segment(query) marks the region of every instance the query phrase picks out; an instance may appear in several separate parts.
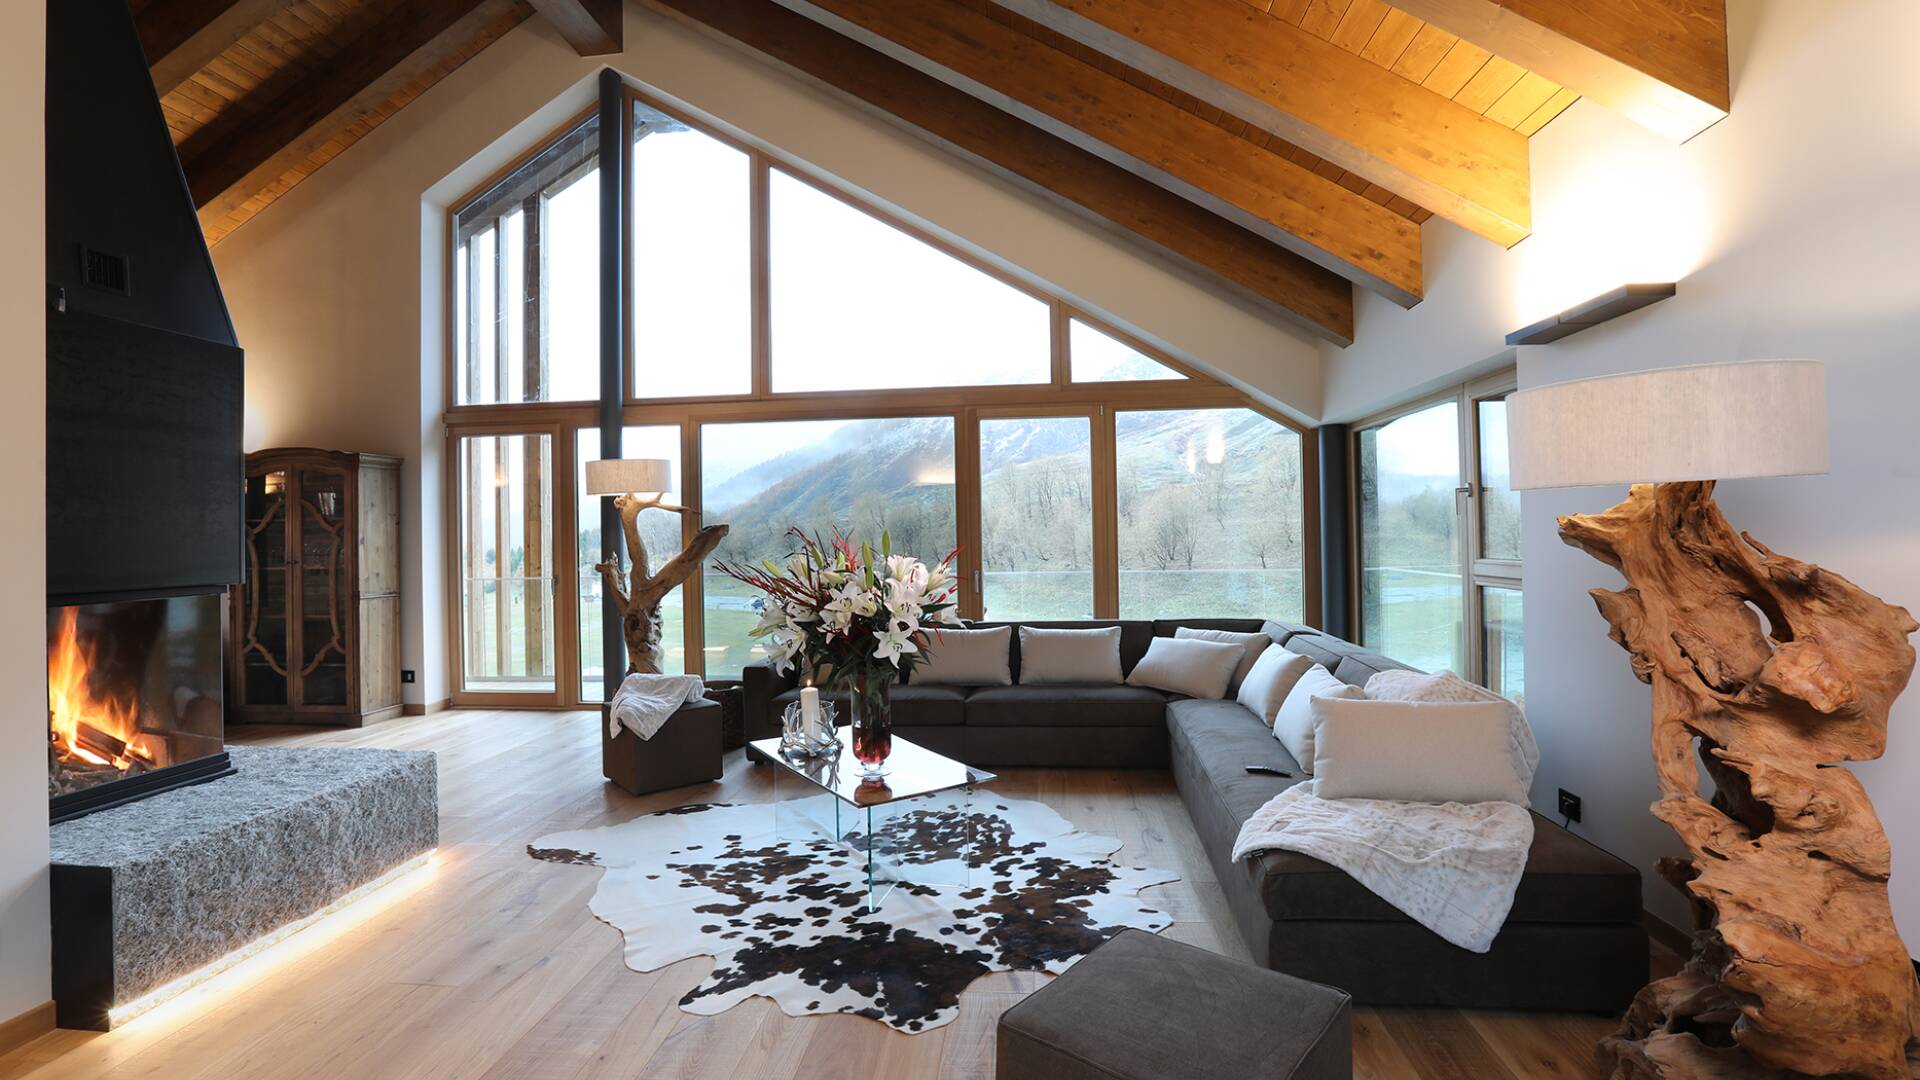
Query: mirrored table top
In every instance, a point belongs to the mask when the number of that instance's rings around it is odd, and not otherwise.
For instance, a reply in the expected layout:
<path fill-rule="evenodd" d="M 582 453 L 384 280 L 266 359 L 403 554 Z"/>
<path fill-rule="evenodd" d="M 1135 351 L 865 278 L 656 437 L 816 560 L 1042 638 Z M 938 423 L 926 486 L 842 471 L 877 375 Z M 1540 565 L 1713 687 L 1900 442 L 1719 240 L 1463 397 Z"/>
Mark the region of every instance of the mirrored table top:
<path fill-rule="evenodd" d="M 852 726 L 841 726 L 835 731 L 840 744 L 840 753 L 799 759 L 788 758 L 781 750 L 779 738 L 756 740 L 750 744 L 776 766 L 821 788 L 847 803 L 859 807 L 868 807 L 992 781 L 997 775 L 977 769 L 920 746 L 894 733 L 886 763 L 886 774 L 879 783 L 862 782 L 862 767 L 852 751 Z"/>

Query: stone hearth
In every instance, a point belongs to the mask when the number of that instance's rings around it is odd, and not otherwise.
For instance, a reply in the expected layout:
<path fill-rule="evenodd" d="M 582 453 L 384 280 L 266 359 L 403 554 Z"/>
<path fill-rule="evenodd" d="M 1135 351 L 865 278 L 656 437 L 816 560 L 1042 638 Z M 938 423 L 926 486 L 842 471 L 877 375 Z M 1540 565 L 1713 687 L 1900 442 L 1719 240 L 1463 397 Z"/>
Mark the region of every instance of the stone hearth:
<path fill-rule="evenodd" d="M 238 774 L 60 824 L 51 830 L 55 995 L 61 1027 L 108 1030 L 136 1001 L 315 913 L 436 847 L 438 840 L 437 766 L 429 752 L 364 749 L 296 749 L 235 746 L 229 749 Z"/>

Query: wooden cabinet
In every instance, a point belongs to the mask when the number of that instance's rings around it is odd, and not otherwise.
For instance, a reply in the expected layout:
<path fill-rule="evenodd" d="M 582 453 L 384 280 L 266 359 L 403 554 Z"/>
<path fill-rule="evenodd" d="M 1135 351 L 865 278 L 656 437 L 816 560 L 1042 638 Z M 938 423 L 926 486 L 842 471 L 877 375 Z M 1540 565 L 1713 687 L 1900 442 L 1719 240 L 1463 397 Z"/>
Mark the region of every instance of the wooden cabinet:
<path fill-rule="evenodd" d="M 313 449 L 273 449 L 247 456 L 244 520 L 247 581 L 231 592 L 229 720 L 245 722 L 291 722 L 354 726 L 400 713 L 399 459 L 382 455 L 345 453 Z"/>

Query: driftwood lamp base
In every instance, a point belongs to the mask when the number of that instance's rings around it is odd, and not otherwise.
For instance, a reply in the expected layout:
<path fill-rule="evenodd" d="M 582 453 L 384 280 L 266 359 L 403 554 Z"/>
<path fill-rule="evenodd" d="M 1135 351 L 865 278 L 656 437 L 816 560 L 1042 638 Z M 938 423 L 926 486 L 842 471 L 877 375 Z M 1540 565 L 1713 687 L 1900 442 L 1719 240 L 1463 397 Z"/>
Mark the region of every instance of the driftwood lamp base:
<path fill-rule="evenodd" d="M 1561 538 L 1622 571 L 1628 588 L 1591 592 L 1638 677 L 1653 687 L 1652 746 L 1662 796 L 1651 811 L 1679 834 L 1691 857 L 1663 860 L 1659 872 L 1689 897 L 1694 952 L 1682 971 L 1642 989 L 1618 1033 L 1601 1043 L 1601 1058 L 1612 1079 L 1829 1076 L 1907 1080 L 1919 1074 L 1920 989 L 1889 905 L 1890 846 L 1872 804 L 1854 773 L 1834 763 L 1879 758 L 1885 749 L 1889 708 L 1913 672 L 1915 619 L 1828 570 L 1779 555 L 1730 527 L 1712 498 L 1712 482 L 1634 486 L 1628 499 L 1602 514 L 1562 517 Z M 1710 799 L 1700 793 L 1696 750 L 1716 788 Z"/>
<path fill-rule="evenodd" d="M 630 560 L 626 582 L 622 582 L 618 560 L 612 558 L 597 565 L 605 590 L 622 614 L 622 630 L 629 660 L 627 673 L 658 674 L 661 654 L 661 603 L 670 592 L 698 570 L 699 566 L 728 533 L 728 526 L 722 523 L 701 528 L 683 550 L 663 565 L 657 573 L 650 572 L 648 554 L 638 530 L 638 515 L 647 508 L 659 508 L 698 519 L 697 512 L 649 498 L 623 494 L 615 499 Z M 615 683 L 608 683 L 607 694 L 610 701 Z"/>

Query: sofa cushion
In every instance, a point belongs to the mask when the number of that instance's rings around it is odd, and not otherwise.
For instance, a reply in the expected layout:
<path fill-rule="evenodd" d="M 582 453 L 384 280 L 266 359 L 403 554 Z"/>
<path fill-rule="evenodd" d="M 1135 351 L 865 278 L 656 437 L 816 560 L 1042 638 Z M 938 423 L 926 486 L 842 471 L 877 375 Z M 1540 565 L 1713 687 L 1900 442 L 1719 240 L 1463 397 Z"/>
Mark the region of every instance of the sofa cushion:
<path fill-rule="evenodd" d="M 1178 627 L 1173 636 L 1175 640 L 1202 640 L 1242 645 L 1242 657 L 1233 674 L 1225 697 L 1234 697 L 1257 661 L 1273 644 L 1272 639 L 1261 631 L 1243 632 L 1203 627 Z"/>
<path fill-rule="evenodd" d="M 1010 685 L 1013 681 L 1011 673 L 1011 647 L 1012 629 L 1008 627 L 972 629 L 947 627 L 937 631 L 924 649 L 925 659 L 912 676 L 912 684 L 965 686 L 972 685 Z"/>
<path fill-rule="evenodd" d="M 966 623 L 969 628 L 984 628 L 1001 626 L 1061 629 L 1086 629 L 1117 626 L 1121 628 L 1120 648 L 1122 675 L 1128 674 L 1145 652 L 1153 636 L 1153 623 L 1145 620 L 1052 620 L 1048 621 L 983 621 Z M 1015 684 L 1021 681 L 1021 656 L 1019 635 L 1013 634 L 1011 659 Z"/>
<path fill-rule="evenodd" d="M 959 686 L 909 684 L 895 686 L 892 691 L 893 721 L 896 726 L 905 727 L 962 725 L 965 721 L 965 705 L 971 688 Z M 773 707 L 776 718 L 786 704 L 799 700 L 800 690 L 796 688 L 773 697 Z M 851 715 L 849 699 L 843 695 L 835 699 L 839 722 L 846 722 Z"/>
<path fill-rule="evenodd" d="M 1101 683 L 1122 683 L 1126 674 L 1122 669 L 1120 654 L 1121 628 L 1117 626 L 1081 629 L 1046 628 L 1022 625 L 1018 629 L 1021 659 L 1019 683 L 1023 685 Z"/>
<path fill-rule="evenodd" d="M 1184 754 L 1200 763 L 1205 780 L 1205 796 L 1213 799 L 1235 828 L 1281 791 L 1308 778 L 1302 768 L 1254 714 L 1234 701 L 1175 700 L 1167 707 L 1167 721 L 1176 756 Z M 1291 774 L 1290 778 L 1246 772 L 1247 765 L 1263 765 Z"/>
<path fill-rule="evenodd" d="M 1188 638 L 1165 638 L 1155 637 L 1146 654 L 1126 679 L 1128 685 L 1151 687 L 1196 698 L 1223 699 L 1245 654 L 1245 646 L 1239 643 Z"/>
<path fill-rule="evenodd" d="M 1165 724 L 1168 695 L 1155 689 L 1121 685 L 1085 685 L 1064 684 L 977 688 L 971 692 L 966 701 L 966 723 L 975 726 L 1096 727 L 1147 727 Z"/>

